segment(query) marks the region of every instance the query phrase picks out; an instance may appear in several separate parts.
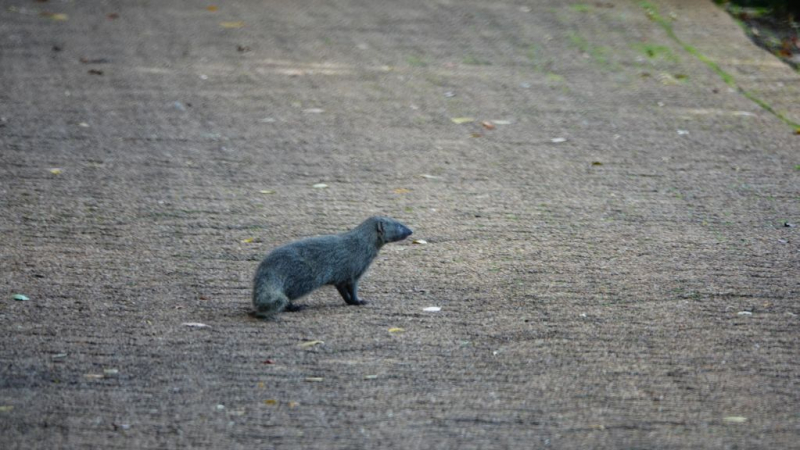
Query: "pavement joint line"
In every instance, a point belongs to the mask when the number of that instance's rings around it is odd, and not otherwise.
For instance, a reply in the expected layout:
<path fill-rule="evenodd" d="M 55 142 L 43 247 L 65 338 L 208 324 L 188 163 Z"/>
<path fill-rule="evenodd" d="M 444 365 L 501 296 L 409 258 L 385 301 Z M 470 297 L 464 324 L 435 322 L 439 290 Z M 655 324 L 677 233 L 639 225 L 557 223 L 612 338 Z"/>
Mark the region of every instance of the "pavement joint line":
<path fill-rule="evenodd" d="M 745 97 L 793 128 L 796 134 L 800 134 L 800 123 L 794 122 L 783 114 L 777 111 L 768 103 L 751 92 L 744 89 L 737 84 L 734 77 L 723 69 L 714 61 L 702 53 L 694 47 L 682 41 L 676 34 L 669 21 L 662 16 L 656 6 L 647 1 L 643 1 L 639 4 L 645 11 L 648 17 L 663 28 L 669 37 L 688 53 L 694 56 L 718 74 L 725 83 Z"/>

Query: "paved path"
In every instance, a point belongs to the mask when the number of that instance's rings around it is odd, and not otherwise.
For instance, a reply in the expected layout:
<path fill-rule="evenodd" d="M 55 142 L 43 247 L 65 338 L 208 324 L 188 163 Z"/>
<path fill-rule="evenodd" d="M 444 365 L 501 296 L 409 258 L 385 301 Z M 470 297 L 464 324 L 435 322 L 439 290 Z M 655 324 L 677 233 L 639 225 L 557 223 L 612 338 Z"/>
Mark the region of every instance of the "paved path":
<path fill-rule="evenodd" d="M 0 23 L 0 448 L 102 448 L 793 448 L 800 438 L 799 243 L 800 205 L 800 139 L 788 122 L 800 122 L 800 76 L 749 42 L 735 23 L 709 2 L 411 1 L 220 1 L 217 5 L 171 0 L 143 2 L 3 1 Z M 262 256 L 273 246 L 304 236 L 343 231 L 375 213 L 405 221 L 427 245 L 404 243 L 386 247 L 362 283 L 365 307 L 348 307 L 327 287 L 306 298 L 307 310 L 268 323 L 248 317 L 251 275 Z"/>

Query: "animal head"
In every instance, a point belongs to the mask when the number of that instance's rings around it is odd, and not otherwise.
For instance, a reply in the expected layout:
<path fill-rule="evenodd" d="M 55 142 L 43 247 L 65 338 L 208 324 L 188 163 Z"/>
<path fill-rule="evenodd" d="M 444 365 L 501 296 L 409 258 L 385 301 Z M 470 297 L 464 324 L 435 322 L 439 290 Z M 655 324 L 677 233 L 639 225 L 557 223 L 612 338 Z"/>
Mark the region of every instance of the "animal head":
<path fill-rule="evenodd" d="M 400 241 L 406 238 L 412 234 L 412 230 L 396 220 L 386 217 L 374 217 L 368 220 L 374 221 L 379 240 L 382 244 Z"/>

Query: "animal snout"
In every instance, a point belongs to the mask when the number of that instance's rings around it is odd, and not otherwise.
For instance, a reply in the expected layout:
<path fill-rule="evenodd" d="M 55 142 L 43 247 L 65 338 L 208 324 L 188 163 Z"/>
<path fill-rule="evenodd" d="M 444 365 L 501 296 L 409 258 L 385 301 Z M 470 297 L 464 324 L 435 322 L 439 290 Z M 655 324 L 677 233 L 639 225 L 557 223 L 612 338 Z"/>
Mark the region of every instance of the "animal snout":
<path fill-rule="evenodd" d="M 412 234 L 413 234 L 412 230 L 407 227 L 401 225 L 400 233 L 401 237 L 401 240 L 406 238 Z"/>

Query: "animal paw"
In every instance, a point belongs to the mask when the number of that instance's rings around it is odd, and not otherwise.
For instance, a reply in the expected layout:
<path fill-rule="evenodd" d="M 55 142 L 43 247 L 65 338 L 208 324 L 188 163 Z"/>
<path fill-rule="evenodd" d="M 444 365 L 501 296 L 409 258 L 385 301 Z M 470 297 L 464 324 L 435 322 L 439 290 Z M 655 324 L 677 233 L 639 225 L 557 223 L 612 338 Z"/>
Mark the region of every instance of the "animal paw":
<path fill-rule="evenodd" d="M 284 311 L 287 312 L 298 312 L 308 308 L 308 306 L 306 305 L 297 305 L 289 303 L 285 308 Z"/>

